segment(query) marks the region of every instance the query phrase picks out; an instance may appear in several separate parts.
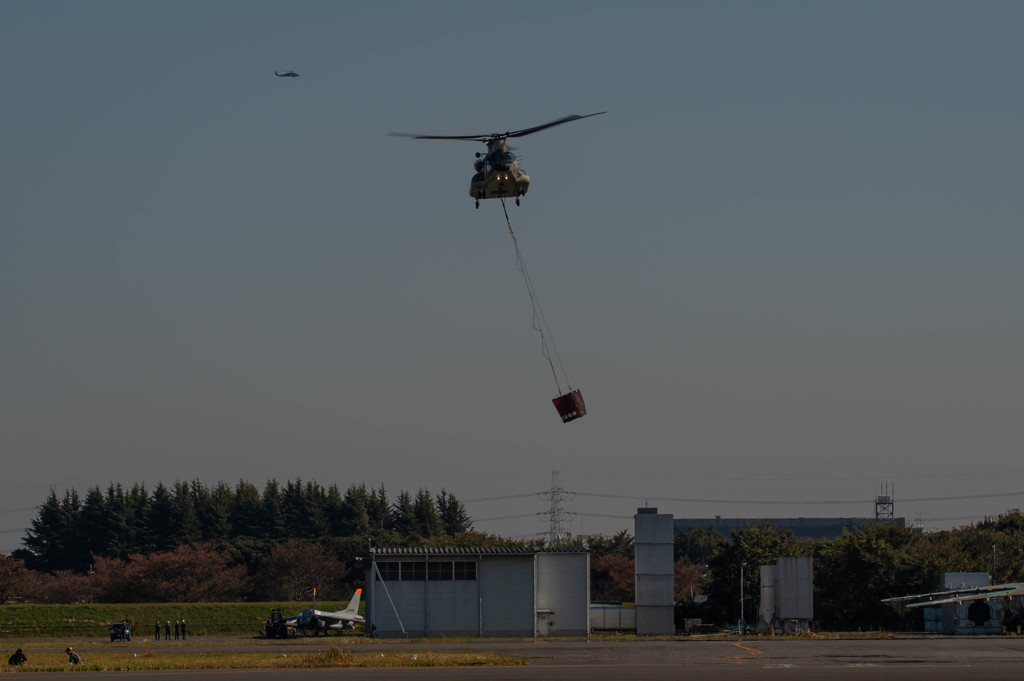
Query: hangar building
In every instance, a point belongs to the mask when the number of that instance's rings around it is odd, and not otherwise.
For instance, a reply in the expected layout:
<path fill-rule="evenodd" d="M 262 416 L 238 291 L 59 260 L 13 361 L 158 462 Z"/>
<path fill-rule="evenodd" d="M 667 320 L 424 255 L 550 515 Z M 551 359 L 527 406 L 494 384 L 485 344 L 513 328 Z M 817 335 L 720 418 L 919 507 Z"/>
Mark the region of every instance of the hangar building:
<path fill-rule="evenodd" d="M 581 549 L 539 550 L 512 548 L 372 548 L 366 562 L 366 622 L 376 624 L 377 635 L 442 636 L 588 636 L 590 632 L 589 615 L 589 551 Z"/>

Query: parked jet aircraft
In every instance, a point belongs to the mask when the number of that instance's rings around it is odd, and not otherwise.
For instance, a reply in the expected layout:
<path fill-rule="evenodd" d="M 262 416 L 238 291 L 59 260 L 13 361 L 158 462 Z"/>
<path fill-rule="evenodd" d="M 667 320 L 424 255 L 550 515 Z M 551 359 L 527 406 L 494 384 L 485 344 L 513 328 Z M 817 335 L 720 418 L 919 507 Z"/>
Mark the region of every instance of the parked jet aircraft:
<path fill-rule="evenodd" d="M 884 599 L 883 602 L 903 602 L 909 608 L 940 605 L 982 600 L 987 602 L 998 598 L 1004 607 L 1000 618 L 1001 624 L 1009 626 L 1024 624 L 1024 583 L 1005 583 L 986 586 L 971 587 L 921 594 L 917 594 Z"/>
<path fill-rule="evenodd" d="M 316 588 L 314 588 L 312 606 L 304 610 L 299 614 L 285 619 L 285 625 L 294 628 L 301 634 L 311 630 L 313 634 L 326 633 L 330 630 L 353 629 L 356 623 L 365 623 L 365 618 L 357 613 L 362 589 L 357 589 L 348 605 L 345 609 L 333 612 L 318 610 L 316 606 Z"/>

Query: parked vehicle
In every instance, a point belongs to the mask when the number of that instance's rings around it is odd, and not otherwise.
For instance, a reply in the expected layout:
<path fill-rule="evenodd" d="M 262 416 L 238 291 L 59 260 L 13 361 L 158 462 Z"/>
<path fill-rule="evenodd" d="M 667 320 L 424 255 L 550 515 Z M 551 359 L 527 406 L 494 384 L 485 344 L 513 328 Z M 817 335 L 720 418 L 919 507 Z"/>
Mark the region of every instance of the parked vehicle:
<path fill-rule="evenodd" d="M 110 629 L 110 640 L 113 642 L 118 640 L 127 641 L 131 641 L 131 630 L 130 625 L 125 621 L 113 623 Z"/>

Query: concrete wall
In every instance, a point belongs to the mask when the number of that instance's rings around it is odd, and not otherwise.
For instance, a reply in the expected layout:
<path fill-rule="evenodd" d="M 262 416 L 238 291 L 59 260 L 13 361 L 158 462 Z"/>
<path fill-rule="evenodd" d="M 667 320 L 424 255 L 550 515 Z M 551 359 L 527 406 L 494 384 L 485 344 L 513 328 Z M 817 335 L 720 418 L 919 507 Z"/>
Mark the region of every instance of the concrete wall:
<path fill-rule="evenodd" d="M 671 514 L 657 514 L 656 509 L 638 509 L 635 519 L 635 574 L 637 635 L 670 635 L 674 633 L 674 576 L 672 556 L 673 552 L 673 520 Z"/>

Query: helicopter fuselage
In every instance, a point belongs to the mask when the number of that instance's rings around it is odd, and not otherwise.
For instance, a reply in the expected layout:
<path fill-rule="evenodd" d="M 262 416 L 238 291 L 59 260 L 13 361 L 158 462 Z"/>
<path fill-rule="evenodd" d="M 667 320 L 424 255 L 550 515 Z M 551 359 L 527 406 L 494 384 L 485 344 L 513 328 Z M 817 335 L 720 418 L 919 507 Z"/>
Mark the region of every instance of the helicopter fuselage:
<path fill-rule="evenodd" d="M 470 196 L 478 200 L 480 199 L 524 196 L 528 190 L 530 179 L 528 174 L 519 167 L 515 154 L 508 150 L 504 139 L 497 139 L 488 143 L 488 153 L 479 155 L 474 167 L 477 171 L 471 181 Z"/>

